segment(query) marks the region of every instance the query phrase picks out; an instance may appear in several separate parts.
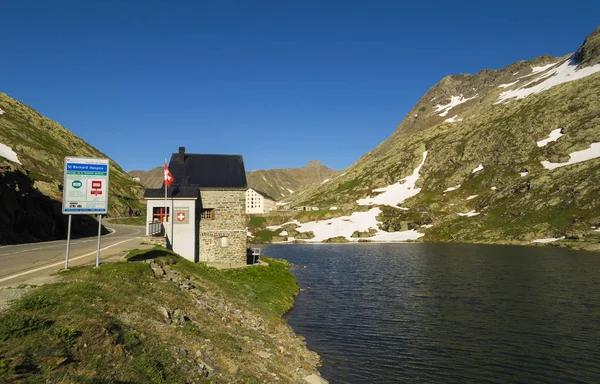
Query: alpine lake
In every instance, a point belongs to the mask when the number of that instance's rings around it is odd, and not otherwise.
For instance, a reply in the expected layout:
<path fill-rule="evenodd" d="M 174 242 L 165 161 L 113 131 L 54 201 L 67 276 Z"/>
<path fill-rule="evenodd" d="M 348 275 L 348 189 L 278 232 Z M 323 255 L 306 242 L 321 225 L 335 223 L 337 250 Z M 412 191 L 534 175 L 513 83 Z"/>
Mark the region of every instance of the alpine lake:
<path fill-rule="evenodd" d="M 322 376 L 334 383 L 600 383 L 600 253 L 572 251 L 561 248 L 488 245 L 408 243 L 404 244 L 372 244 L 320 244 L 270 245 L 262 247 L 262 254 L 287 260 L 295 265 L 292 269 L 303 291 L 296 298 L 295 307 L 285 317 L 296 333 L 305 337 L 309 348 L 320 354 L 323 361 Z"/>

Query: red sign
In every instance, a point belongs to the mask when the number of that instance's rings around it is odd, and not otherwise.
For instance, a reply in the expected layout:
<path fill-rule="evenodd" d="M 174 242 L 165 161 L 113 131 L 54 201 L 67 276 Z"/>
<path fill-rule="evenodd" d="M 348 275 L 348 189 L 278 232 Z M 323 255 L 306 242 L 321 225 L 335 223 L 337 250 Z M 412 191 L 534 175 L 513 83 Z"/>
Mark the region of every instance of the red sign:
<path fill-rule="evenodd" d="M 100 195 L 102 194 L 102 190 L 92 190 L 91 189 L 90 194 L 96 195 Z"/>
<path fill-rule="evenodd" d="M 179 222 L 181 222 L 185 221 L 186 216 L 185 212 L 177 212 L 176 217 Z"/>
<path fill-rule="evenodd" d="M 102 188 L 102 181 L 92 181 L 92 189 L 98 189 Z"/>

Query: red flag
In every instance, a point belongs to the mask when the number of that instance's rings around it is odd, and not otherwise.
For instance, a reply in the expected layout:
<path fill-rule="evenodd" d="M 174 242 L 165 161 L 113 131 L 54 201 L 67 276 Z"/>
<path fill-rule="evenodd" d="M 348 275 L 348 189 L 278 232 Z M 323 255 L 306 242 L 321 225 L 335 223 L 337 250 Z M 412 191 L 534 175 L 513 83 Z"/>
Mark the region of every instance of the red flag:
<path fill-rule="evenodd" d="M 173 177 L 167 165 L 166 161 L 165 159 L 164 166 L 164 182 L 166 186 L 170 187 L 173 182 Z"/>

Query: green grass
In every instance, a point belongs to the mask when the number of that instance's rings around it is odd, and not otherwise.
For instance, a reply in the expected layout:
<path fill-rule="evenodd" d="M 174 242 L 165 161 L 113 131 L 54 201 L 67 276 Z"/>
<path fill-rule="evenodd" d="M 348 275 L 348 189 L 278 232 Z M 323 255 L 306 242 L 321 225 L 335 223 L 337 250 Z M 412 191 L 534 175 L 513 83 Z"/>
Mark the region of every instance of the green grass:
<path fill-rule="evenodd" d="M 240 356 L 241 341 L 246 337 L 265 339 L 261 343 L 275 350 L 276 342 L 263 334 L 251 332 L 244 328 L 229 328 L 222 322 L 221 315 L 214 317 L 198 306 L 189 293 L 179 290 L 174 283 L 155 279 L 148 263 L 131 261 L 151 258 L 192 279 L 198 291 L 220 297 L 231 305 L 260 313 L 267 325 L 271 322 L 282 323 L 281 315 L 291 308 L 298 287 L 286 261 L 262 258 L 269 264 L 234 270 L 219 270 L 190 262 L 161 247 L 148 250 L 134 250 L 127 255 L 128 262 L 105 264 L 98 268 L 89 267 L 75 268 L 59 275 L 60 282 L 41 286 L 15 303 L 10 310 L 0 316 L 0 382 L 107 382 L 174 383 L 185 382 L 196 376 L 188 371 L 190 363 L 180 357 L 170 346 L 184 347 L 193 350 L 210 341 L 213 366 L 223 359 L 236 362 L 241 366 L 236 376 L 228 376 L 226 372 L 219 373 L 225 382 L 253 382 L 257 376 L 251 365 L 257 363 L 250 354 Z M 183 327 L 166 326 L 158 309 L 159 305 L 183 311 L 196 325 L 189 322 Z"/>

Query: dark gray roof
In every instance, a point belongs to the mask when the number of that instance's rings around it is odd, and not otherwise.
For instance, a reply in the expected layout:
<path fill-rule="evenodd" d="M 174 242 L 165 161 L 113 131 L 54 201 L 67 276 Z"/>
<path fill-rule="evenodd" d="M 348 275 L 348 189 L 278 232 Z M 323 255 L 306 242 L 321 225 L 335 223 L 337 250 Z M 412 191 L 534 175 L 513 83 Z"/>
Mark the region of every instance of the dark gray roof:
<path fill-rule="evenodd" d="M 247 189 L 247 184 L 244 163 L 241 155 L 201 154 L 184 154 L 184 159 L 183 163 L 178 163 L 178 153 L 173 153 L 169 163 L 169 168 L 174 178 L 175 183 L 185 186 L 195 184 L 199 189 L 206 188 Z"/>
<path fill-rule="evenodd" d="M 167 198 L 199 198 L 199 189 L 198 185 L 181 186 L 174 184 L 168 188 L 167 193 Z M 144 198 L 165 198 L 165 190 L 164 183 L 162 188 L 154 189 L 146 189 L 144 194 Z"/>

